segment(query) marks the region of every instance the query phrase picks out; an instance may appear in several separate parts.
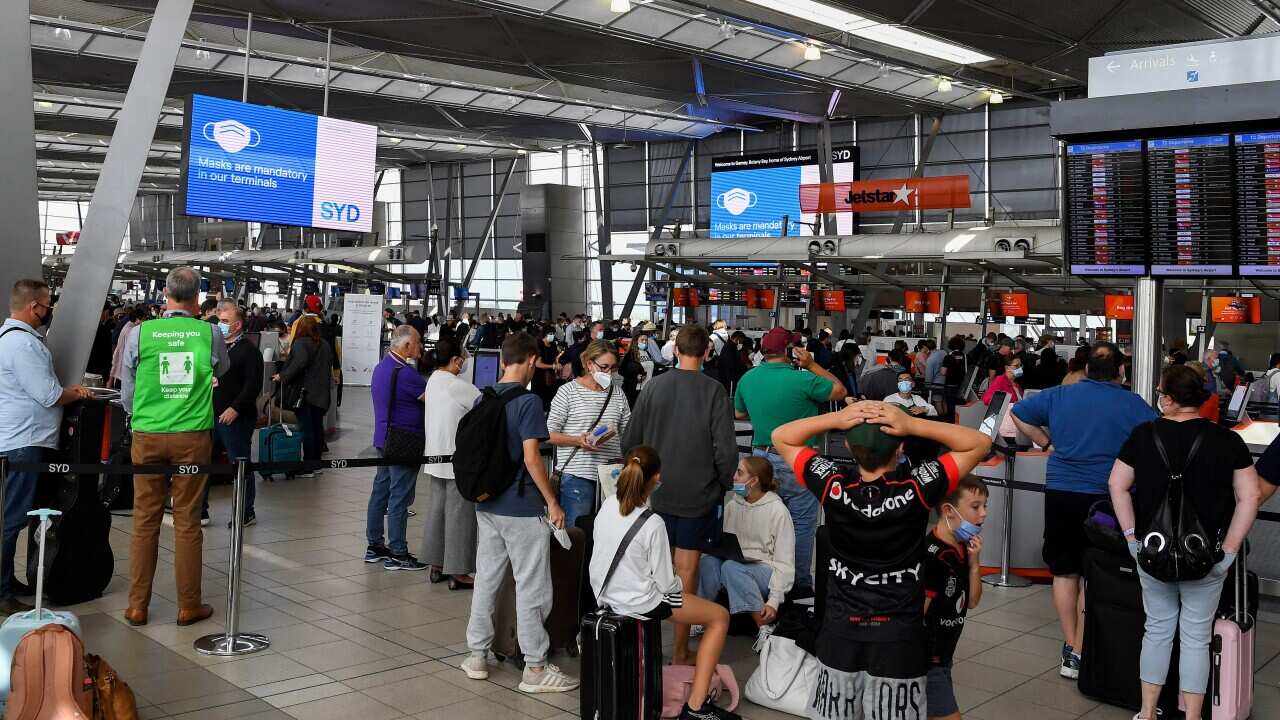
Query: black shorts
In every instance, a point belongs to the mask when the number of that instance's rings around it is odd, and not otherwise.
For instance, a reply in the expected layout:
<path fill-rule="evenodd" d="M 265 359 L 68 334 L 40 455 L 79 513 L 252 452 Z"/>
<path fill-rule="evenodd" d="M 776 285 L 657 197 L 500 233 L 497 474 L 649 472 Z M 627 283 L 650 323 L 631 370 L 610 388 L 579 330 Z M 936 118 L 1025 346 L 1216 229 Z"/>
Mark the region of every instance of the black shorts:
<path fill-rule="evenodd" d="M 662 601 L 651 610 L 643 614 L 643 617 L 653 620 L 660 621 L 671 617 L 673 613 L 673 609 L 671 605 L 664 601 Z"/>
<path fill-rule="evenodd" d="M 657 513 L 665 523 L 671 548 L 707 552 L 719 546 L 722 526 L 721 508 L 717 507 L 708 514 L 697 518 L 685 518 L 661 512 Z"/>
<path fill-rule="evenodd" d="M 1100 500 L 1106 499 L 1107 495 L 1091 494 L 1046 489 L 1044 503 L 1044 527 L 1042 556 L 1052 575 L 1057 576 L 1081 575 L 1083 570 L 1082 552 L 1090 546 L 1083 529 L 1084 522 L 1092 505 Z"/>

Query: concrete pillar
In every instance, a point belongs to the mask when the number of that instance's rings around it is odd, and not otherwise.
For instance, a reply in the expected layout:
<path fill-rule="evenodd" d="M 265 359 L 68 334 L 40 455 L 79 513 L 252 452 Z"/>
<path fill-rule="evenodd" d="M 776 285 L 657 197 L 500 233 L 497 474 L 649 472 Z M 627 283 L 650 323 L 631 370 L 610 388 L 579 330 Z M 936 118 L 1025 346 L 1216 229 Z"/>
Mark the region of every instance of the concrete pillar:
<path fill-rule="evenodd" d="M 0 235 L 0 249 L 6 261 L 0 264 L 0 297 L 5 298 L 7 316 L 7 298 L 14 282 L 21 278 L 41 278 L 41 241 L 34 136 L 34 116 L 32 102 L 32 64 L 30 40 L 29 2 L 0 2 L 0 95 L 4 99 L 0 106 L 0 162 L 0 202 L 6 209 L 5 232 Z"/>
<path fill-rule="evenodd" d="M 49 344 L 58 377 L 63 384 L 80 383 L 86 366 L 103 302 L 110 285 L 129 217 L 169 85 L 180 44 L 195 0 L 159 0 L 138 61 L 91 201 L 78 247 L 71 263 L 57 314 L 49 336 Z M 27 33 L 29 24 L 25 14 L 22 20 L 22 31 Z"/>

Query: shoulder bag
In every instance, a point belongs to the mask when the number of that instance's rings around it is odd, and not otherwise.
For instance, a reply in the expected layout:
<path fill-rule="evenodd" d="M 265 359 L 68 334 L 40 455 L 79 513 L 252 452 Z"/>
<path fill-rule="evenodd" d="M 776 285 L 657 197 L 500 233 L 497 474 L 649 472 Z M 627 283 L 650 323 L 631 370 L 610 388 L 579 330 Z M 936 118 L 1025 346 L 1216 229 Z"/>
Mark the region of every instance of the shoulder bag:
<path fill-rule="evenodd" d="M 1193 508 L 1187 503 L 1184 491 L 1184 476 L 1196 455 L 1203 439 L 1203 433 L 1197 434 L 1180 469 L 1175 471 L 1172 467 L 1158 431 L 1158 423 L 1152 423 L 1152 434 L 1155 447 L 1169 476 L 1169 482 L 1165 497 L 1151 517 L 1146 532 L 1140 539 L 1137 560 L 1142 570 L 1155 579 L 1165 582 L 1193 581 L 1203 578 L 1213 569 L 1218 551 L 1217 543 L 1211 542 Z"/>
<path fill-rule="evenodd" d="M 581 448 L 575 447 L 562 465 L 557 469 L 553 469 L 551 474 L 554 487 L 558 489 L 563 475 L 571 462 Z M 588 433 L 598 426 L 611 401 L 612 396 L 614 392 L 615 384 L 611 383 L 605 400 L 598 414 L 595 419 L 588 428 Z"/>
<path fill-rule="evenodd" d="M 387 409 L 387 429 L 384 441 L 383 457 L 398 464 L 409 465 L 419 465 L 424 455 L 425 447 L 425 430 L 412 430 L 396 427 L 393 420 L 396 400 L 396 391 L 398 375 L 405 366 L 397 366 L 392 373 Z"/>

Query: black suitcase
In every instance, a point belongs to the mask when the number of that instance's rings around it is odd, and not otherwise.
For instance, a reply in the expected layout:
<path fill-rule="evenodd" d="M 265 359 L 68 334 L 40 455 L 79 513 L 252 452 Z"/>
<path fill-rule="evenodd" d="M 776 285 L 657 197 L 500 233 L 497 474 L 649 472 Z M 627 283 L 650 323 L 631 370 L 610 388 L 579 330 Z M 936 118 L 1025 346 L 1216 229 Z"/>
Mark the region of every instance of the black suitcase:
<path fill-rule="evenodd" d="M 1093 699 L 1133 710 L 1141 708 L 1139 665 L 1145 618 L 1136 566 L 1131 557 L 1091 548 L 1084 552 L 1085 618 L 1083 648 L 1078 686 L 1081 693 Z M 1158 705 L 1167 720 L 1178 716 L 1178 644 L 1175 638 L 1169 672 Z"/>
<path fill-rule="evenodd" d="M 663 697 L 661 621 L 635 619 L 600 610 L 586 615 L 581 621 L 581 668 L 580 713 L 581 720 L 657 720 L 661 717 Z"/>

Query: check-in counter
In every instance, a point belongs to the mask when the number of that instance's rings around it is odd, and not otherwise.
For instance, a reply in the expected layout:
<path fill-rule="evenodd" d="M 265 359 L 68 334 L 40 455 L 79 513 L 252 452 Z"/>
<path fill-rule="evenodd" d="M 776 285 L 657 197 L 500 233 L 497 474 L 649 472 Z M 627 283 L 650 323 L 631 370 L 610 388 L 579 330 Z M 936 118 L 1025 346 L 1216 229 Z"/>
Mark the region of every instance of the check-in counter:
<path fill-rule="evenodd" d="M 1010 568 L 1011 574 L 1037 578 L 1047 577 L 1047 568 L 1042 558 L 1044 503 L 1043 490 L 1017 489 L 1013 490 L 1013 529 L 1011 543 Z M 1006 460 L 1001 454 L 975 467 L 973 474 L 987 481 L 989 494 L 988 513 L 982 532 L 983 544 L 981 564 L 985 570 L 999 569 L 1005 533 L 1005 504 L 1008 493 L 1003 484 L 1006 474 Z M 1014 464 L 1014 482 L 1044 487 L 1048 454 L 1040 449 L 1016 453 Z"/>
<path fill-rule="evenodd" d="M 1257 573 L 1260 579 L 1260 591 L 1265 595 L 1280 596 L 1280 522 L 1260 517 L 1250 532 L 1249 538 L 1254 550 L 1249 557 L 1249 569 Z M 1249 420 L 1236 426 L 1232 429 L 1242 436 L 1256 460 L 1280 434 L 1280 423 L 1268 420 Z M 1263 512 L 1280 513 L 1280 492 L 1261 507 Z"/>

